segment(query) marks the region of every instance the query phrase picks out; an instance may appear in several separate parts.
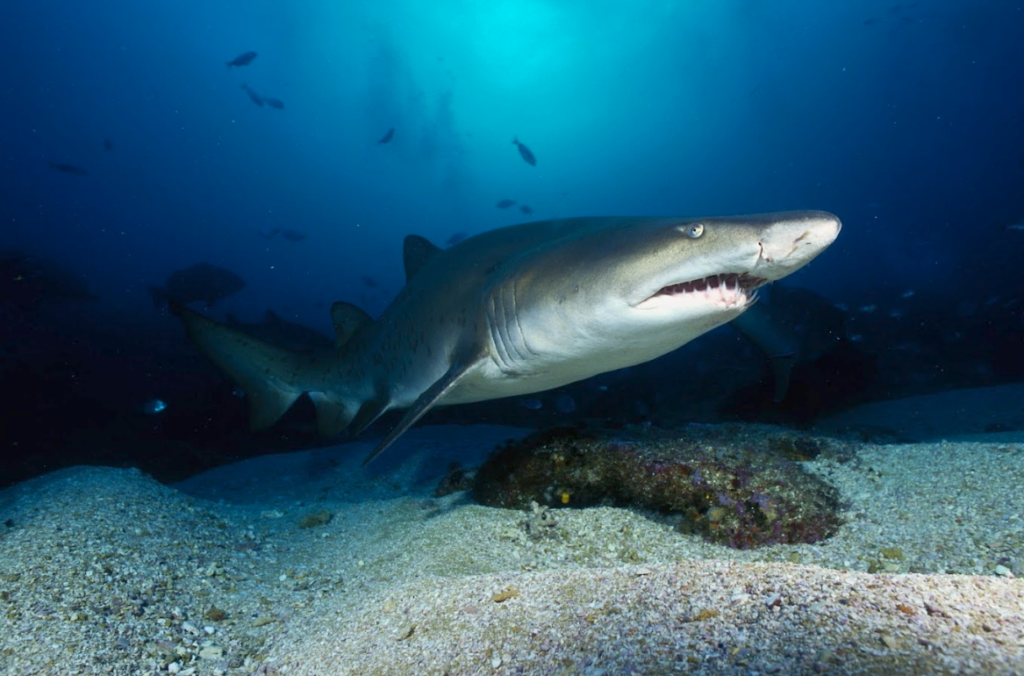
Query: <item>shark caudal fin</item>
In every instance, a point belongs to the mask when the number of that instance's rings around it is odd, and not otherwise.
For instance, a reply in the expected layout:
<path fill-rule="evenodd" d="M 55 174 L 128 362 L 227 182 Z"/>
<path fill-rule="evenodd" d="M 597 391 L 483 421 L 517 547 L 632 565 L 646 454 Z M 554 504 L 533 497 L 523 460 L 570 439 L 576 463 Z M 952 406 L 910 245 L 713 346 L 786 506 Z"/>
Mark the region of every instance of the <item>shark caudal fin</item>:
<path fill-rule="evenodd" d="M 311 356 L 298 354 L 256 338 L 197 313 L 172 300 L 170 308 L 184 323 L 190 339 L 223 373 L 243 388 L 250 405 L 250 427 L 255 430 L 266 429 L 279 420 L 302 394 L 309 393 L 316 406 L 318 429 L 321 434 L 331 436 L 344 430 L 363 403 L 334 389 L 329 393 L 323 392 L 323 372 L 332 355 Z"/>

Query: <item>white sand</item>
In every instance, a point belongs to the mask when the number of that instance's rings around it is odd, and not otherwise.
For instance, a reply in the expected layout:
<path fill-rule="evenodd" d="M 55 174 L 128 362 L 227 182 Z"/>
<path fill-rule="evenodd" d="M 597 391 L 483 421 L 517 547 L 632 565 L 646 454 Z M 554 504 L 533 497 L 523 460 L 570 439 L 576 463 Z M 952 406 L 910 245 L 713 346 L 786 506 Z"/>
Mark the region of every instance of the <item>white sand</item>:
<path fill-rule="evenodd" d="M 849 463 L 826 457 L 804 465 L 833 483 L 850 505 L 845 526 L 825 543 L 739 552 L 678 533 L 659 517 L 611 507 L 560 511 L 553 534 L 534 541 L 523 530 L 524 513 L 469 505 L 463 495 L 433 500 L 428 492 L 449 448 L 491 445 L 507 431 L 493 428 L 423 428 L 404 439 L 409 456 L 398 468 L 364 474 L 357 466 L 369 444 L 254 460 L 189 482 L 188 489 L 225 500 L 217 503 L 165 487 L 135 471 L 94 468 L 67 469 L 0 492 L 0 674 L 535 674 L 705 673 L 710 674 L 1024 674 L 1024 582 L 1020 578 L 1024 554 L 1024 447 L 1018 444 L 927 444 L 862 448 Z M 300 529 L 301 519 L 324 509 L 332 515 L 328 523 Z"/>

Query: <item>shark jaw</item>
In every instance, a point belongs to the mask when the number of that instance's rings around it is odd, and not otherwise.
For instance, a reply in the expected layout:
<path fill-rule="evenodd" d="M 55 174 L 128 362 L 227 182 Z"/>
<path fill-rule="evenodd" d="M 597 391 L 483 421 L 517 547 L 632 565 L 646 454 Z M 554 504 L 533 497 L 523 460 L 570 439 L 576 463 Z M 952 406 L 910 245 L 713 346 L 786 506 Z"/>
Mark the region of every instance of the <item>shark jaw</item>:
<path fill-rule="evenodd" d="M 723 273 L 662 287 L 658 291 L 635 306 L 636 310 L 668 310 L 685 308 L 689 304 L 709 305 L 722 310 L 743 310 L 753 302 L 755 289 L 767 283 L 766 279 L 752 276 L 746 273 Z"/>

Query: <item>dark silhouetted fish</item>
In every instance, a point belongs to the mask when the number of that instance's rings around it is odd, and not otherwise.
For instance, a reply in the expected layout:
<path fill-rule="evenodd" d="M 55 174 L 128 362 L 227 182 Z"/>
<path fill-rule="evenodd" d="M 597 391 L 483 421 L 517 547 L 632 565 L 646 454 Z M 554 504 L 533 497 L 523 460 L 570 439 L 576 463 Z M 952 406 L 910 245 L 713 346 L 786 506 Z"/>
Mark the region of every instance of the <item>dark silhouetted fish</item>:
<path fill-rule="evenodd" d="M 378 144 L 386 144 L 390 142 L 393 138 L 395 129 L 391 127 L 382 138 L 378 142 Z"/>
<path fill-rule="evenodd" d="M 360 278 L 363 283 L 364 284 L 369 287 L 377 287 L 378 283 L 375 279 L 369 276 L 364 275 Z"/>
<path fill-rule="evenodd" d="M 87 175 L 88 172 L 83 168 L 70 164 L 53 162 L 49 162 L 49 166 L 53 169 L 63 173 L 82 176 Z"/>
<path fill-rule="evenodd" d="M 530 149 L 524 144 L 518 141 L 517 137 L 515 137 L 512 143 L 516 145 L 522 158 L 529 164 L 536 167 L 536 158 Z"/>
<path fill-rule="evenodd" d="M 521 213 L 525 214 L 526 215 L 532 215 L 533 213 L 533 208 L 528 205 L 522 205 L 520 208 Z"/>
<path fill-rule="evenodd" d="M 11 303 L 23 310 L 34 310 L 40 303 L 49 302 L 89 301 L 98 299 L 89 290 L 84 281 L 77 275 L 56 265 L 17 251 L 10 250 L 0 252 L 0 303 Z"/>
<path fill-rule="evenodd" d="M 103 145 L 105 150 L 109 151 L 113 149 L 114 145 L 112 141 L 108 138 L 104 138 L 103 141 Z"/>
<path fill-rule="evenodd" d="M 283 238 L 291 242 L 298 242 L 303 240 L 307 237 L 304 233 L 294 230 L 282 230 L 281 234 Z"/>
<path fill-rule="evenodd" d="M 165 289 L 150 284 L 149 290 L 155 307 L 161 307 L 171 300 L 186 303 L 202 300 L 208 308 L 213 306 L 220 300 L 236 293 L 246 286 L 245 281 L 231 271 L 206 263 L 200 263 L 185 269 L 174 271 L 167 280 Z"/>
<path fill-rule="evenodd" d="M 243 83 L 241 86 L 242 89 L 246 91 L 251 100 L 259 106 L 262 107 L 264 106 L 264 99 L 247 85 Z"/>
<path fill-rule="evenodd" d="M 226 325 L 233 328 L 282 348 L 293 350 L 302 353 L 310 353 L 334 349 L 334 340 L 321 332 L 301 324 L 285 320 L 271 310 L 266 310 L 264 321 L 256 323 L 246 323 L 242 322 L 232 315 L 228 314 Z"/>
<path fill-rule="evenodd" d="M 266 97 L 262 100 L 264 100 L 267 105 L 271 107 L 276 109 L 283 110 L 285 106 L 281 100 L 274 98 Z"/>
<path fill-rule="evenodd" d="M 496 203 L 496 207 L 500 209 L 506 209 L 516 204 L 516 201 L 511 199 L 505 198 Z"/>
<path fill-rule="evenodd" d="M 227 62 L 227 67 L 229 68 L 233 66 L 239 67 L 248 65 L 257 57 L 257 53 L 254 51 L 248 51 Z"/>
<path fill-rule="evenodd" d="M 260 236 L 269 239 L 273 238 L 281 232 L 278 228 L 274 227 L 268 228 L 263 228 L 257 231 Z"/>
<path fill-rule="evenodd" d="M 759 347 L 768 358 L 774 380 L 773 402 L 780 403 L 786 399 L 793 369 L 800 364 L 811 364 L 839 347 L 839 337 L 846 335 L 844 312 L 838 309 L 830 302 L 811 291 L 776 283 L 760 295 L 758 302 L 732 322 L 732 326 Z"/>
<path fill-rule="evenodd" d="M 463 231 L 460 231 L 455 233 L 448 239 L 446 243 L 450 246 L 458 243 L 464 240 L 469 234 Z"/>

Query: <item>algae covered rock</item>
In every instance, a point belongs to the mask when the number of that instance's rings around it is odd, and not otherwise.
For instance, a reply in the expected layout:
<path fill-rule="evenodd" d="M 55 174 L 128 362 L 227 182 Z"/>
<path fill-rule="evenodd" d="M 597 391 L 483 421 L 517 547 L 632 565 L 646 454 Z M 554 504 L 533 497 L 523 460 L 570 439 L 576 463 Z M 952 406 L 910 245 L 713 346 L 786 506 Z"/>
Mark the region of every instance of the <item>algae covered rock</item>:
<path fill-rule="evenodd" d="M 697 533 L 714 542 L 741 549 L 779 543 L 815 543 L 833 534 L 840 524 L 838 494 L 829 484 L 807 472 L 791 458 L 813 458 L 821 449 L 822 442 L 777 429 L 737 425 L 709 426 L 691 425 L 679 430 L 632 429 L 611 431 L 575 428 L 560 428 L 542 431 L 504 446 L 477 472 L 473 492 L 475 499 L 485 505 L 519 509 L 527 509 L 532 501 L 551 507 L 582 507 L 601 504 L 639 507 L 679 515 L 681 531 Z"/>

